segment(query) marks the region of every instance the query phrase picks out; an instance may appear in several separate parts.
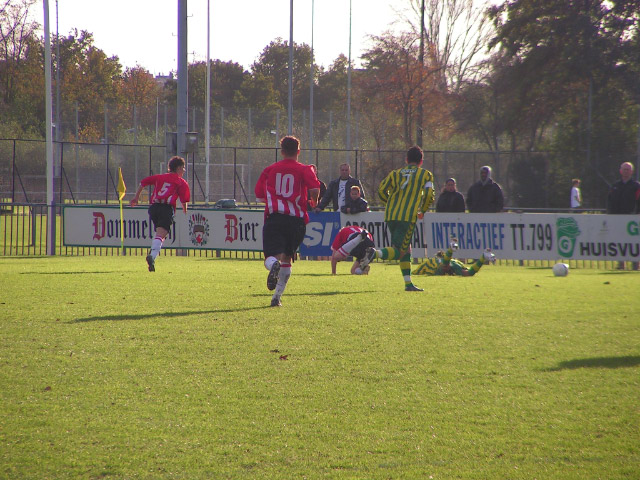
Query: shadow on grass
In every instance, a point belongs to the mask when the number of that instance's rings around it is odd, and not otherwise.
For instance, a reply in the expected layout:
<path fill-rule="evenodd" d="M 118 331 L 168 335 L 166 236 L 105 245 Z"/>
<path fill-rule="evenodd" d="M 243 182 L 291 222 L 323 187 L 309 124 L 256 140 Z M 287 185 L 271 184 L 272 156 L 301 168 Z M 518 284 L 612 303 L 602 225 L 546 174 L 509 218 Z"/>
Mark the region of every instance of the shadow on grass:
<path fill-rule="evenodd" d="M 167 318 L 167 319 L 195 315 L 224 313 L 232 313 L 244 311 L 261 310 L 271 308 L 269 304 L 264 306 L 236 308 L 209 310 L 190 311 L 178 312 L 167 312 L 143 314 L 120 314 L 97 316 L 74 319 L 67 323 L 83 323 L 97 321 L 111 321 L 134 320 L 138 320 L 156 318 Z"/>
<path fill-rule="evenodd" d="M 123 273 L 120 271 L 115 272 L 113 271 L 71 271 L 67 272 L 20 272 L 20 275 L 67 275 L 88 274 L 102 274 Z"/>
<path fill-rule="evenodd" d="M 346 295 L 350 296 L 360 294 L 371 294 L 373 291 L 330 291 L 326 292 L 319 292 L 297 293 L 291 293 L 285 292 L 282 298 L 289 297 L 300 297 L 309 296 L 316 297 L 323 296 Z M 251 296 L 255 297 L 265 297 L 265 294 L 258 293 Z M 267 294 L 271 296 L 271 293 Z"/>
<path fill-rule="evenodd" d="M 551 372 L 569 369 L 590 368 L 623 368 L 639 366 L 640 364 L 640 356 L 623 356 L 621 357 L 598 357 L 581 359 L 577 359 L 561 362 L 555 367 L 544 369 L 544 371 Z"/>

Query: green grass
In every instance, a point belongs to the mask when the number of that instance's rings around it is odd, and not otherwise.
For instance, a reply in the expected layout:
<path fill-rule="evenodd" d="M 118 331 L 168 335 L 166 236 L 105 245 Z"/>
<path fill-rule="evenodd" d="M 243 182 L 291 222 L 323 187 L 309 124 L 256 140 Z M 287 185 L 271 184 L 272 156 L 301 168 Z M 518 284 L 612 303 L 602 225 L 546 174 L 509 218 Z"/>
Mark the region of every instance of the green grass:
<path fill-rule="evenodd" d="M 368 277 L 348 276 L 348 264 L 339 264 L 339 276 L 331 276 L 329 262 L 297 261 L 281 308 L 271 308 L 261 261 L 162 256 L 154 274 L 147 272 L 144 257 L 60 257 L 1 258 L 0 321 L 0 478 L 177 479 L 235 478 L 462 479 L 636 479 L 640 477 L 640 328 L 638 322 L 640 273 L 573 269 L 567 278 L 554 278 L 549 268 L 487 266 L 472 278 L 415 277 L 425 293 L 404 293 L 398 266 L 374 264 Z"/>

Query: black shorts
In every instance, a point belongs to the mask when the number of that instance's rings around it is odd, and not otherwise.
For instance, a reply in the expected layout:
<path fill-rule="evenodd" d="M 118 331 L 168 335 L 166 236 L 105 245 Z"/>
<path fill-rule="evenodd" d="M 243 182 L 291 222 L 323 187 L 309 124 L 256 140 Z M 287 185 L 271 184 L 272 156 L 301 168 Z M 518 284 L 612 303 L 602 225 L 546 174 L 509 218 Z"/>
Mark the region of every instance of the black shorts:
<path fill-rule="evenodd" d="M 350 257 L 351 256 L 360 261 L 364 258 L 366 249 L 370 247 L 374 247 L 375 246 L 374 242 L 367 238 L 359 243 L 350 253 Z M 360 234 L 355 234 L 358 235 Z"/>
<path fill-rule="evenodd" d="M 304 239 L 306 231 L 306 225 L 302 218 L 281 214 L 275 213 L 270 215 L 265 221 L 263 228 L 263 250 L 265 258 L 283 253 L 288 256 L 293 258 L 300 245 Z"/>
<path fill-rule="evenodd" d="M 170 231 L 174 222 L 174 211 L 172 205 L 159 203 L 154 203 L 149 207 L 148 212 L 150 218 L 154 225 L 155 230 L 160 227 L 166 229 L 164 230 Z"/>

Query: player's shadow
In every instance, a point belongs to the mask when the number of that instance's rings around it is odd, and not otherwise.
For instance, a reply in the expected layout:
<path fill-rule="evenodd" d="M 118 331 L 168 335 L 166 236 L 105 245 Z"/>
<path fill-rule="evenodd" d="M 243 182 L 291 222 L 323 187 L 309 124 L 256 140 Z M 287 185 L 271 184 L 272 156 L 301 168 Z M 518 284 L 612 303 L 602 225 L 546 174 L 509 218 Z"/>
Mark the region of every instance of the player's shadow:
<path fill-rule="evenodd" d="M 640 356 L 622 356 L 618 357 L 599 357 L 579 359 L 575 359 L 561 362 L 555 367 L 544 369 L 544 371 L 551 372 L 584 368 L 606 368 L 610 369 L 621 368 L 626 368 L 640 366 Z"/>
<path fill-rule="evenodd" d="M 163 312 L 144 314 L 120 314 L 96 316 L 79 318 L 70 321 L 67 323 L 81 323 L 97 321 L 115 321 L 134 320 L 153 319 L 151 318 L 168 319 L 196 315 L 226 313 L 234 313 L 243 311 L 260 310 L 271 308 L 270 305 L 264 305 L 262 306 L 250 307 L 234 308 L 210 310 L 202 310 L 178 312 Z"/>
<path fill-rule="evenodd" d="M 95 274 L 105 274 L 120 273 L 122 272 L 104 271 L 69 271 L 67 272 L 20 272 L 21 275 L 68 275 Z"/>

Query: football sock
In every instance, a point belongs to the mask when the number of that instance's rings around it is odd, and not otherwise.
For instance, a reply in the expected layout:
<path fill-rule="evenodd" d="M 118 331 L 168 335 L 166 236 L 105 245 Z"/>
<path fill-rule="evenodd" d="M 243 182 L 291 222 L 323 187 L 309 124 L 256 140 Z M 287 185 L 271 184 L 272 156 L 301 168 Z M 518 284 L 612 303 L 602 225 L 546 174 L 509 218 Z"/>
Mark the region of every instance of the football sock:
<path fill-rule="evenodd" d="M 159 254 L 161 249 L 163 245 L 164 238 L 157 236 L 156 235 L 152 242 L 150 254 L 153 258 L 155 260 Z"/>
<path fill-rule="evenodd" d="M 272 256 L 265 258 L 264 264 L 265 268 L 270 271 L 273 265 L 277 260 L 277 258 L 273 256 Z"/>
<path fill-rule="evenodd" d="M 351 252 L 359 243 L 363 241 L 363 239 L 361 235 L 357 235 L 351 240 L 345 243 L 338 251 L 342 254 L 346 256 L 349 256 Z"/>
<path fill-rule="evenodd" d="M 283 293 L 286 287 L 286 285 L 291 275 L 292 268 L 290 263 L 282 263 L 281 266 L 277 284 L 275 289 L 274 296 L 279 298 Z"/>
<path fill-rule="evenodd" d="M 399 252 L 397 248 L 393 247 L 385 247 L 381 249 L 376 251 L 376 257 L 385 260 L 392 260 L 398 257 L 399 257 Z"/>
<path fill-rule="evenodd" d="M 470 270 L 470 276 L 474 275 L 475 273 L 479 271 L 479 270 L 485 262 L 486 261 L 484 258 L 480 258 L 475 261 L 471 266 L 469 270 Z"/>
<path fill-rule="evenodd" d="M 408 252 L 400 259 L 399 264 L 403 277 L 406 286 L 410 285 L 412 284 L 411 273 L 411 256 Z"/>

